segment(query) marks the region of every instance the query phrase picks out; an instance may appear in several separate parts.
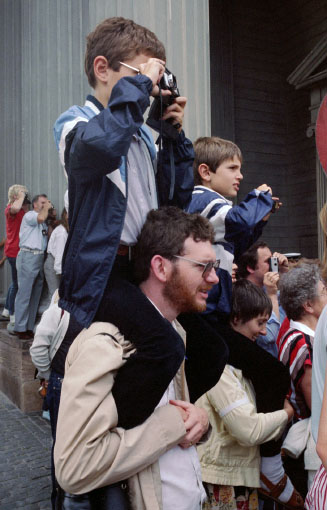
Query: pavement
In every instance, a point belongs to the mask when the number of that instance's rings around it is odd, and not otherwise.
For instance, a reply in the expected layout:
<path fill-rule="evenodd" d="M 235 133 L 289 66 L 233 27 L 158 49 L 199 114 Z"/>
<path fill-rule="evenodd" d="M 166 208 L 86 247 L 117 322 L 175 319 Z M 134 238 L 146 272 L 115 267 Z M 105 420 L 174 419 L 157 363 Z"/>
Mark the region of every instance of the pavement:
<path fill-rule="evenodd" d="M 27 510 L 51 510 L 50 496 L 51 490 L 50 463 L 51 443 L 52 445 L 50 423 L 41 416 L 41 412 L 23 413 L 0 391 L 0 510 L 14 510 L 20 508 Z"/>

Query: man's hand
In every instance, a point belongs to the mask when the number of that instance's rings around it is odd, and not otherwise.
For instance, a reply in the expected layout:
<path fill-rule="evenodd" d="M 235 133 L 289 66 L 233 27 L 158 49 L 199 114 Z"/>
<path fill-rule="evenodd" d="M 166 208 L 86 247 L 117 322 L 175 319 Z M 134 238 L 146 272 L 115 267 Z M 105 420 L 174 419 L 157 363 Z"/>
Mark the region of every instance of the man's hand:
<path fill-rule="evenodd" d="M 183 401 L 179 400 L 170 400 L 170 404 L 177 406 L 185 411 L 187 415 L 187 419 L 184 422 L 187 433 L 184 438 L 179 444 L 182 448 L 188 448 L 191 446 L 196 444 L 207 431 L 209 426 L 209 421 L 207 413 L 204 409 L 198 407 L 188 402 Z"/>
<path fill-rule="evenodd" d="M 42 209 L 44 209 L 48 211 L 49 209 L 53 208 L 53 206 L 50 200 L 48 200 L 43 204 Z"/>
<path fill-rule="evenodd" d="M 169 106 L 166 109 L 164 114 L 162 118 L 164 120 L 172 119 L 172 123 L 173 125 L 178 124 L 181 126 L 178 128 L 179 133 L 182 129 L 184 114 L 184 109 L 187 101 L 187 97 L 178 96 L 180 97 L 175 98 L 173 103 Z"/>
<path fill-rule="evenodd" d="M 279 273 L 275 272 L 268 272 L 264 274 L 263 283 L 266 289 L 267 294 L 269 297 L 276 296 L 278 291 Z"/>
<path fill-rule="evenodd" d="M 179 411 L 184 422 L 188 419 L 188 414 L 183 408 L 179 406 L 174 404 L 174 405 L 178 411 Z"/>
<path fill-rule="evenodd" d="M 290 422 L 294 415 L 294 410 L 288 399 L 285 399 L 284 402 L 284 409 L 287 413 L 288 417 L 288 422 Z"/>
<path fill-rule="evenodd" d="M 151 58 L 145 63 L 139 65 L 139 69 L 140 73 L 145 75 L 149 77 L 152 81 L 153 87 L 151 94 L 153 96 L 159 95 L 159 89 L 158 85 L 164 73 L 165 69 L 165 62 L 159 59 L 155 58 Z M 167 90 L 163 90 L 161 95 L 171 95 L 171 92 Z"/>
<path fill-rule="evenodd" d="M 275 252 L 274 251 L 273 256 L 278 258 L 278 262 L 279 270 L 280 273 L 284 273 L 288 272 L 289 269 L 288 260 L 286 256 L 277 252 Z"/>
<path fill-rule="evenodd" d="M 42 206 L 42 207 L 38 213 L 37 220 L 38 223 L 40 224 L 44 222 L 45 222 L 48 217 L 49 208 L 50 209 L 54 207 L 50 201 L 51 200 L 46 200 Z"/>

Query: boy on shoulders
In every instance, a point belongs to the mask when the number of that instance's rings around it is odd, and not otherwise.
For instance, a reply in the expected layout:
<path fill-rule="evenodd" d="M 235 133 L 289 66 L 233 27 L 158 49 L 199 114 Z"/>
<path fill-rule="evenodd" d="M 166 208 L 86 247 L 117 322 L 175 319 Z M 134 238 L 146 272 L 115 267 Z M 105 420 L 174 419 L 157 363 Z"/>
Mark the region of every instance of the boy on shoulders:
<path fill-rule="evenodd" d="M 228 198 L 235 198 L 239 190 L 240 183 L 243 178 L 241 171 L 242 155 L 238 146 L 230 141 L 215 137 L 201 137 L 194 143 L 195 157 L 193 168 L 195 185 L 190 204 L 186 211 L 193 213 L 197 212 L 208 218 L 214 226 L 215 234 L 215 242 L 214 247 L 217 257 L 220 261 L 219 278 L 220 282 L 212 290 L 207 303 L 207 313 L 218 311 L 224 313 L 230 313 L 230 308 L 232 282 L 231 277 L 233 260 L 237 261 L 239 256 L 260 237 L 276 201 L 272 196 L 272 191 L 270 187 L 264 184 L 251 191 L 240 204 L 234 205 Z"/>

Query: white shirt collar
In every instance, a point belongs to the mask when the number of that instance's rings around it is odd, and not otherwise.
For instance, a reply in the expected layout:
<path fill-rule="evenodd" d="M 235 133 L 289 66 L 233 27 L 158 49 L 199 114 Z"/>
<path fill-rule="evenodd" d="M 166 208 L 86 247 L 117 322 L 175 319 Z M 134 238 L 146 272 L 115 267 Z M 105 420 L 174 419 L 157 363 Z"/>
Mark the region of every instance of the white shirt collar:
<path fill-rule="evenodd" d="M 296 321 L 290 320 L 290 327 L 298 330 L 305 334 L 307 334 L 312 337 L 314 337 L 315 333 L 313 330 L 306 325 L 300 322 Z"/>

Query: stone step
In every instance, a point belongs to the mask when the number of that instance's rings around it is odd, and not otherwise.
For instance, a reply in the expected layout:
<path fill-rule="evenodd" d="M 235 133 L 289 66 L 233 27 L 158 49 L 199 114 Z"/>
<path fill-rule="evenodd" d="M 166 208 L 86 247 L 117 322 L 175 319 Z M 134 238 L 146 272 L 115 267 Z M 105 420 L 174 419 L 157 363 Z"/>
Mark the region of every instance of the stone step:
<path fill-rule="evenodd" d="M 24 412 L 30 412 L 42 410 L 43 399 L 39 397 L 38 390 L 40 384 L 39 380 L 34 378 L 35 372 L 35 368 L 31 360 L 29 349 L 33 340 L 22 340 L 15 336 L 10 335 L 6 329 L 8 322 L 0 321 L 0 390 L 20 409 Z"/>

